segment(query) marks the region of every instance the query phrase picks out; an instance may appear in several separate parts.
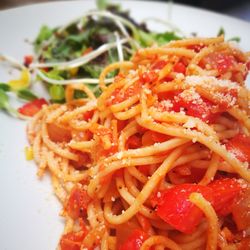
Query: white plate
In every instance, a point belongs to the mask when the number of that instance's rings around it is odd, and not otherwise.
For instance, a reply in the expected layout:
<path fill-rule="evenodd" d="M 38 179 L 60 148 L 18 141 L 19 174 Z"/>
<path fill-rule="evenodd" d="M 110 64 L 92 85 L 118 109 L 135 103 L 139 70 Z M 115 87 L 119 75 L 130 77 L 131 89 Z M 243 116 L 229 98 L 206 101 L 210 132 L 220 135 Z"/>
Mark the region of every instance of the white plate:
<path fill-rule="evenodd" d="M 63 225 L 63 220 L 59 217 L 60 205 L 53 194 L 50 180 L 47 175 L 43 180 L 39 181 L 36 175 L 36 167 L 34 163 L 26 161 L 24 155 L 24 148 L 27 143 L 25 132 L 25 122 L 14 119 L 0 111 L 0 196 L 1 200 L 0 209 L 0 249 L 5 250 L 14 250 L 18 249 L 33 250 L 50 250 L 55 249 L 62 231 Z M 25 38 L 33 39 L 36 35 L 39 29 L 42 24 L 47 24 L 51 26 L 60 25 L 80 15 L 87 10 L 96 7 L 93 1 L 70 2 L 56 2 L 44 4 L 39 4 L 0 12 L 0 52 L 11 55 L 21 60 L 24 55 L 31 52 L 31 46 L 24 42 Z M 222 25 L 226 31 L 227 37 L 237 36 L 241 37 L 241 41 L 240 46 L 245 50 L 250 50 L 250 23 L 214 13 L 198 9 L 178 5 L 174 5 L 170 12 L 171 22 L 177 25 L 186 33 L 196 32 L 202 36 L 215 36 Z M 122 1 L 123 9 L 130 9 L 132 17 L 141 20 L 147 17 L 154 17 L 165 19 L 169 18 L 169 6 L 164 3 L 135 1 Z M 2 69 L 0 72 L 0 81 L 6 80 L 8 76 Z"/>

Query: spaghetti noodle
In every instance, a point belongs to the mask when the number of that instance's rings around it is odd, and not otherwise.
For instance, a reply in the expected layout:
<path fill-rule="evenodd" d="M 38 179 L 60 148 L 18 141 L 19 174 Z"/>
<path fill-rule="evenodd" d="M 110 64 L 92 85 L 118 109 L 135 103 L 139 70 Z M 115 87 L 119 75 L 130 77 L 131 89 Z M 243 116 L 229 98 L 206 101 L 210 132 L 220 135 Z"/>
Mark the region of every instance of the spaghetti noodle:
<path fill-rule="evenodd" d="M 208 38 L 196 38 L 174 41 L 162 47 L 154 47 L 138 50 L 130 61 L 115 63 L 105 68 L 100 76 L 100 87 L 103 92 L 97 100 L 87 86 L 72 84 L 66 87 L 66 104 L 54 104 L 44 107 L 35 116 L 28 126 L 28 137 L 33 149 L 35 161 L 38 165 L 38 176 L 42 177 L 45 171 L 49 170 L 55 192 L 63 206 L 62 216 L 66 219 L 64 232 L 59 244 L 60 250 L 93 249 L 98 246 L 103 250 L 114 249 L 193 249 L 229 249 L 244 248 L 249 242 L 249 206 L 245 206 L 239 220 L 236 212 L 243 203 L 249 203 L 249 189 L 250 173 L 248 166 L 250 159 L 249 145 L 250 141 L 250 93 L 244 85 L 248 70 L 249 60 L 248 55 L 224 41 L 224 37 Z M 118 69 L 118 74 L 110 85 L 105 85 L 105 80 L 108 73 Z M 74 99 L 75 90 L 85 92 L 86 98 Z"/>

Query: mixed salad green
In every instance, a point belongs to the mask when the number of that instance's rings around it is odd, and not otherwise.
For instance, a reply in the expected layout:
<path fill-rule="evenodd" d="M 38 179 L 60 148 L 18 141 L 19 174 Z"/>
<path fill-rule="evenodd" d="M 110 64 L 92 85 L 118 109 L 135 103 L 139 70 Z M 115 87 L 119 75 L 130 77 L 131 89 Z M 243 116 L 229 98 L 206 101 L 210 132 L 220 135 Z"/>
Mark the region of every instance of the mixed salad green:
<path fill-rule="evenodd" d="M 160 33 L 148 30 L 144 23 L 137 23 L 130 15 L 128 11 L 123 11 L 119 5 L 106 5 L 106 1 L 97 1 L 98 9 L 89 12 L 77 19 L 63 26 L 52 28 L 45 25 L 41 27 L 39 32 L 34 42 L 34 55 L 26 55 L 22 64 L 7 56 L 0 55 L 0 60 L 4 60 L 9 62 L 13 66 L 21 71 L 20 79 L 12 80 L 7 83 L 0 83 L 0 109 L 4 109 L 14 116 L 20 117 L 21 108 L 17 111 L 11 107 L 8 101 L 8 92 L 14 92 L 17 97 L 31 102 L 39 97 L 32 90 L 32 82 L 39 80 L 45 84 L 47 88 L 52 102 L 64 103 L 65 99 L 65 86 L 70 83 L 82 83 L 86 84 L 92 89 L 96 96 L 100 95 L 101 91 L 98 87 L 98 78 L 104 67 L 111 63 L 119 61 L 128 60 L 138 48 L 150 46 L 153 44 L 162 45 L 172 40 L 181 39 L 176 31 L 168 31 Z M 113 72 L 108 75 L 107 83 L 111 82 L 117 72 Z M 80 98 L 84 96 L 84 93 L 80 91 L 75 91 L 75 98 Z"/>
<path fill-rule="evenodd" d="M 24 108 L 15 109 L 11 107 L 8 96 L 10 92 L 14 93 L 17 97 L 31 102 L 40 98 L 32 91 L 32 84 L 38 81 L 44 83 L 50 96 L 50 102 L 64 103 L 65 99 L 65 86 L 70 83 L 84 83 L 98 96 L 101 92 L 98 86 L 99 76 L 104 67 L 114 62 L 128 60 L 138 48 L 150 46 L 154 44 L 160 45 L 168 43 L 169 41 L 184 38 L 176 28 L 169 31 L 159 33 L 148 29 L 145 23 L 137 23 L 130 15 L 128 11 L 124 11 L 119 5 L 107 5 L 106 0 L 97 0 L 98 9 L 89 11 L 82 16 L 60 27 L 52 28 L 45 25 L 41 27 L 39 32 L 33 43 L 34 51 L 34 55 L 25 55 L 23 64 L 10 57 L 0 54 L 0 60 L 9 62 L 12 66 L 21 71 L 20 78 L 4 83 L 0 83 L 0 109 L 4 109 L 14 116 L 23 118 L 29 116 L 35 112 L 23 112 Z M 80 98 L 84 97 L 84 93 L 80 91 L 75 91 L 74 98 Z M 107 84 L 111 82 L 117 72 L 113 72 L 108 75 Z M 224 30 L 220 29 L 219 34 L 224 34 Z M 34 106 L 32 110 L 38 110 Z M 41 105 L 45 101 L 40 101 Z"/>

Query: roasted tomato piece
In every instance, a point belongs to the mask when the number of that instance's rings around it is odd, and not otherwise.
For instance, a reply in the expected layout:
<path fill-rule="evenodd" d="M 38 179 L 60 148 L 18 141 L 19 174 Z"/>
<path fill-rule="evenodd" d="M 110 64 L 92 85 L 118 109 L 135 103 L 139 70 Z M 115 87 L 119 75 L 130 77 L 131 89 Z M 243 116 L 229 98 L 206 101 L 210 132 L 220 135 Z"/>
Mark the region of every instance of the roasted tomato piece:
<path fill-rule="evenodd" d="M 70 196 L 66 205 L 66 210 L 71 218 L 76 219 L 82 217 L 86 212 L 88 205 L 91 201 L 91 199 L 88 195 L 86 190 L 85 190 L 77 187 L 72 189 Z"/>
<path fill-rule="evenodd" d="M 239 134 L 229 140 L 226 144 L 226 147 L 228 151 L 235 155 L 235 157 L 239 160 L 243 162 L 250 162 L 250 137 L 243 134 Z"/>
<path fill-rule="evenodd" d="M 231 55 L 221 52 L 214 52 L 212 53 L 211 53 L 202 59 L 204 60 L 201 61 L 201 65 L 206 68 L 215 69 L 217 69 L 220 74 L 223 74 L 230 70 L 236 64 L 236 60 L 233 55 Z"/>
<path fill-rule="evenodd" d="M 124 243 L 120 246 L 119 250 L 140 250 L 140 248 L 145 240 L 149 237 L 145 232 L 139 229 L 135 229 L 128 237 Z"/>
<path fill-rule="evenodd" d="M 49 123 L 47 126 L 48 134 L 51 140 L 55 142 L 69 142 L 71 139 L 72 138 L 70 130 L 67 129 L 57 125 L 53 123 Z"/>
<path fill-rule="evenodd" d="M 239 194 L 241 190 L 241 186 L 237 180 L 233 178 L 221 178 L 223 179 L 219 179 L 212 182 L 208 185 L 213 191 L 214 201 L 213 206 L 217 214 L 224 216 L 229 215 L 232 211 L 232 207 L 234 203 L 235 200 Z"/>
<path fill-rule="evenodd" d="M 191 193 L 196 192 L 201 193 L 204 197 L 206 199 L 211 202 L 213 201 L 213 193 L 212 189 L 208 187 L 195 184 L 179 184 L 174 187 L 167 190 L 156 192 L 156 193 L 152 200 L 152 205 L 156 206 L 156 210 L 159 217 L 172 226 L 176 229 L 184 233 L 192 233 L 195 229 L 197 225 L 201 222 L 203 215 L 202 211 L 192 203 L 188 200 Z"/>
<path fill-rule="evenodd" d="M 41 99 L 36 99 L 23 105 L 23 106 L 18 109 L 18 112 L 26 116 L 33 116 L 41 110 L 42 106 L 48 104 L 46 100 L 43 98 L 39 98 Z"/>
<path fill-rule="evenodd" d="M 232 207 L 232 212 L 233 218 L 237 226 L 238 230 L 245 230 L 250 229 L 250 189 L 249 187 L 245 189 L 244 189 L 237 198 Z"/>

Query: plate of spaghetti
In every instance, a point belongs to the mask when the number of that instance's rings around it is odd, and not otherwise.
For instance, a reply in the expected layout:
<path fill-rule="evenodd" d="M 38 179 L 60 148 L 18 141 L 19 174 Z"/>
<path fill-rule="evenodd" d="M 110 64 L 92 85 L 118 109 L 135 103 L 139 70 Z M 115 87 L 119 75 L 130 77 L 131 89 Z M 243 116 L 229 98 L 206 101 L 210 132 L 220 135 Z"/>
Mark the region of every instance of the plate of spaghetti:
<path fill-rule="evenodd" d="M 2 127 L 1 138 L 1 191 L 3 201 L 1 207 L 1 231 L 4 236 L 1 249 L 35 249 L 90 250 L 94 249 L 109 250 L 169 249 L 174 250 L 215 249 L 250 249 L 250 118 L 250 92 L 247 86 L 247 77 L 250 66 L 250 54 L 247 50 L 249 24 L 212 13 L 177 5 L 173 7 L 174 22 L 186 32 L 196 31 L 199 36 L 177 39 L 164 44 L 137 48 L 128 60 L 120 59 L 103 67 L 98 79 L 99 96 L 85 83 L 67 82 L 65 89 L 65 103 L 46 102 L 33 106 L 36 99 L 22 107 L 21 111 L 35 109 L 31 119 L 26 123 L 1 114 Z M 69 19 L 69 8 L 79 12 L 79 6 L 87 7 L 88 3 L 77 2 L 67 3 L 62 2 L 12 10 L 4 18 L 7 22 L 15 14 L 18 22 L 31 10 L 35 13 L 47 11 L 48 21 L 55 13 L 54 6 Z M 213 29 L 217 31 L 221 25 L 232 35 L 232 27 L 239 27 L 236 35 L 241 37 L 242 41 L 239 45 L 220 35 L 211 34 Z M 142 4 L 145 8 L 140 17 L 147 16 L 146 11 L 153 7 L 164 17 L 162 10 L 165 4 L 148 2 Z M 124 2 L 125 7 L 130 8 L 136 15 L 141 2 Z M 41 20 L 39 15 L 33 17 L 35 22 L 26 29 L 31 35 Z M 201 14 L 205 21 L 212 20 L 206 35 L 203 24 L 197 22 Z M 185 23 L 184 13 L 194 13 L 189 24 Z M 5 33 L 7 37 L 22 37 L 24 31 L 18 31 L 16 35 Z M 32 161 L 26 162 L 24 155 L 24 146 L 27 154 Z M 7 52 L 12 48 L 5 45 Z"/>

